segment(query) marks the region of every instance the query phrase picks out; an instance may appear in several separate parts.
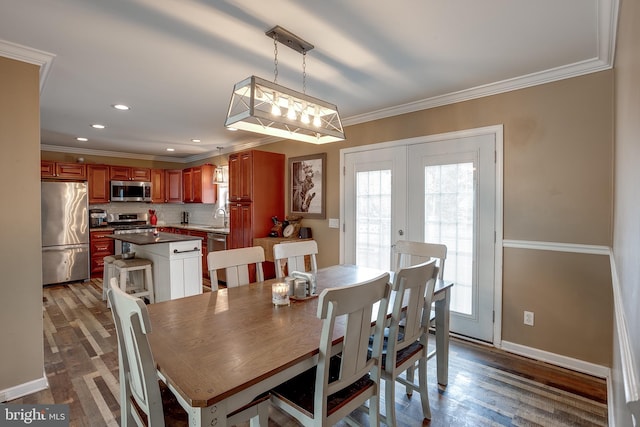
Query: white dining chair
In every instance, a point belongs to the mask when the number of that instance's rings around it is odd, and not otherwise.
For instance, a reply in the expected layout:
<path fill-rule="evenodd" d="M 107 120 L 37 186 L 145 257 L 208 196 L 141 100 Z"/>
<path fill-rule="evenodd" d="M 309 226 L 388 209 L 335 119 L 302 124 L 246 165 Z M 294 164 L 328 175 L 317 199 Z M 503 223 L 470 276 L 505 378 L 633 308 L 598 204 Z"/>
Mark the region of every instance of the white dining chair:
<path fill-rule="evenodd" d="M 112 278 L 109 285 L 108 296 L 115 325 L 118 343 L 121 417 L 121 424 L 131 426 L 135 424 L 139 426 L 161 427 L 186 423 L 188 417 L 187 413 L 180 405 L 173 392 L 169 391 L 163 403 L 160 387 L 159 377 L 147 335 L 152 331 L 146 304 L 139 298 L 130 295 L 120 289 L 116 278 Z M 266 427 L 268 423 L 269 394 L 257 397 L 252 403 L 228 416 L 229 425 L 251 420 L 251 427 Z"/>
<path fill-rule="evenodd" d="M 428 318 L 432 299 L 438 272 L 435 259 L 421 264 L 405 267 L 395 272 L 391 290 L 395 292 L 391 315 L 384 341 L 382 357 L 382 377 L 385 383 L 386 425 L 396 425 L 395 398 L 395 381 L 399 382 L 405 386 L 409 395 L 409 390 L 419 391 L 424 419 L 431 419 L 427 382 L 427 370 Z M 413 383 L 413 375 L 406 379 L 399 376 L 409 369 L 413 374 L 413 367 L 418 363 L 418 384 Z"/>
<path fill-rule="evenodd" d="M 442 244 L 419 242 L 403 240 L 398 240 L 393 246 L 395 261 L 395 270 L 398 270 L 399 268 L 422 263 L 431 259 L 436 259 L 439 270 L 438 278 L 442 280 L 444 271 L 447 254 L 447 249 L 446 245 Z"/>
<path fill-rule="evenodd" d="M 298 271 L 303 272 L 307 271 L 305 261 L 305 257 L 309 257 L 310 261 L 310 267 L 309 271 L 314 273 L 317 272 L 317 263 L 316 256 L 318 253 L 318 248 L 315 240 L 306 240 L 304 241 L 285 243 L 280 243 L 273 246 L 273 254 L 275 262 L 276 277 L 281 278 L 294 271 Z"/>
<path fill-rule="evenodd" d="M 322 329 L 319 346 L 318 362 L 316 366 L 273 389 L 271 393 L 272 404 L 288 413 L 304 426 L 332 426 L 368 401 L 369 426 L 378 426 L 380 421 L 379 406 L 382 340 L 390 292 L 389 274 L 385 273 L 374 279 L 349 286 L 326 289 L 319 296 L 317 315 L 322 321 Z M 332 357 L 333 339 L 336 327 L 344 331 L 341 353 Z M 377 310 L 374 338 L 371 353 L 368 352 L 372 313 Z M 340 322 L 335 321 L 340 316 Z"/>
<path fill-rule="evenodd" d="M 207 263 L 210 274 L 210 278 L 212 286 L 212 291 L 216 291 L 218 282 L 217 275 L 217 270 L 225 268 L 226 273 L 226 286 L 229 288 L 250 284 L 251 280 L 250 266 L 255 265 L 255 281 L 259 282 L 264 281 L 263 263 L 265 259 L 264 249 L 259 246 L 250 247 L 209 252 L 207 256 Z"/>

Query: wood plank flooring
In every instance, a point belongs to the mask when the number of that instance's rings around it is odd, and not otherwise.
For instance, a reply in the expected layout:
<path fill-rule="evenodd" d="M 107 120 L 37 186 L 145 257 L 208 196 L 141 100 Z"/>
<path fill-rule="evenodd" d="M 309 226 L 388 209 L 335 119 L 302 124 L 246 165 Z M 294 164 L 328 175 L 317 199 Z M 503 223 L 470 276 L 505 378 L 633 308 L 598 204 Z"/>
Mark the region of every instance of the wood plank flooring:
<path fill-rule="evenodd" d="M 396 386 L 396 409 L 399 427 L 434 426 L 607 426 L 606 384 L 603 380 L 509 354 L 498 350 L 453 339 L 450 352 L 449 385 L 442 390 L 435 384 L 436 370 L 435 358 L 429 361 L 429 394 L 433 420 L 423 422 L 419 397 L 417 393 L 409 400 L 401 386 Z M 102 284 L 100 279 L 93 279 L 89 282 L 44 287 L 43 299 L 45 368 L 50 388 L 8 403 L 64 403 L 70 405 L 70 426 L 115 426 L 119 424 L 120 411 L 119 406 L 118 363 L 116 337 L 111 314 L 102 300 Z M 296 422 L 280 411 L 272 409 L 270 413 L 270 426 L 298 426 Z M 369 425 L 365 416 L 362 425 Z"/>

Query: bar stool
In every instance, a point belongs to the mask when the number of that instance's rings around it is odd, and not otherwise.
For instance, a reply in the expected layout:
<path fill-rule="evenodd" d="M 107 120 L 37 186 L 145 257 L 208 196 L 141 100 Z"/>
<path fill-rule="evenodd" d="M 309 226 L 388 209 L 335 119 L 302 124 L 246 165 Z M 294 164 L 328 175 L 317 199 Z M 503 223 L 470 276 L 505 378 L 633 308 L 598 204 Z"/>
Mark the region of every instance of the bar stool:
<path fill-rule="evenodd" d="M 103 258 L 104 263 L 103 268 L 104 266 L 103 273 L 103 292 L 102 297 L 103 301 L 107 299 L 107 293 L 111 277 L 114 277 L 114 268 L 113 264 L 115 260 L 119 260 L 123 257 L 120 255 L 108 255 Z M 109 306 L 109 302 L 107 300 L 107 306 Z"/>
<path fill-rule="evenodd" d="M 120 289 L 128 293 L 133 296 L 140 298 L 146 296 L 151 304 L 155 302 L 155 300 L 152 273 L 152 260 L 141 258 L 131 258 L 129 259 L 121 259 L 113 262 L 118 279 Z M 132 285 L 127 289 L 127 282 L 129 273 L 136 271 L 144 271 L 144 286 L 141 288 Z"/>

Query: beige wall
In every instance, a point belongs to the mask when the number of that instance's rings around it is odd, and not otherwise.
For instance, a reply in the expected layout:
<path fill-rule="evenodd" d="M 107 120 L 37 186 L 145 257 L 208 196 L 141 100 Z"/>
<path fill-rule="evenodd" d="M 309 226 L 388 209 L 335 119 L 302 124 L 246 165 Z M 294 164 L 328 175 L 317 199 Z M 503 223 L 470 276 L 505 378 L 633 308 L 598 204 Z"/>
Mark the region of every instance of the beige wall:
<path fill-rule="evenodd" d="M 613 91 L 613 71 L 606 71 L 493 96 L 361 124 L 346 128 L 347 141 L 319 146 L 290 141 L 268 145 L 269 149 L 286 153 L 288 157 L 324 152 L 328 155 L 327 180 L 328 188 L 327 217 L 339 218 L 339 149 L 499 124 L 504 124 L 504 239 L 611 246 Z M 606 366 L 611 364 L 612 295 L 608 257 L 573 254 L 569 257 L 556 252 L 542 253 L 535 250 L 504 250 L 502 340 Z M 304 220 L 312 229 L 320 249 L 319 266 L 339 263 L 339 229 L 329 229 L 326 220 Z M 534 328 L 522 326 L 524 309 L 536 312 L 536 324 Z M 584 271 L 593 271 L 594 263 L 599 267 L 595 276 L 585 277 Z M 594 332 L 600 345 L 594 346 Z M 593 321 L 596 307 L 598 322 Z"/>
<path fill-rule="evenodd" d="M 636 1 L 621 1 L 615 68 L 615 109 L 616 113 L 615 128 L 616 137 L 615 150 L 615 189 L 613 250 L 619 280 L 620 294 L 620 304 L 616 307 L 626 319 L 628 334 L 622 339 L 628 339 L 631 353 L 624 355 L 636 365 L 628 367 L 635 376 L 637 382 L 640 377 L 640 254 L 640 79 L 640 50 L 638 44 L 640 40 L 640 4 Z M 616 340 L 614 347 L 613 380 L 613 404 L 610 409 L 614 412 L 617 425 L 632 425 L 630 409 L 625 403 L 626 398 L 623 386 L 620 344 L 615 334 Z M 640 422 L 640 404 L 636 402 L 636 424 Z"/>
<path fill-rule="evenodd" d="M 44 361 L 42 307 L 42 275 L 41 261 L 39 147 L 39 67 L 0 57 L 0 146 L 3 153 L 0 157 L 0 198 L 5 206 L 0 212 L 0 322 L 0 391 L 8 389 L 43 377 Z"/>

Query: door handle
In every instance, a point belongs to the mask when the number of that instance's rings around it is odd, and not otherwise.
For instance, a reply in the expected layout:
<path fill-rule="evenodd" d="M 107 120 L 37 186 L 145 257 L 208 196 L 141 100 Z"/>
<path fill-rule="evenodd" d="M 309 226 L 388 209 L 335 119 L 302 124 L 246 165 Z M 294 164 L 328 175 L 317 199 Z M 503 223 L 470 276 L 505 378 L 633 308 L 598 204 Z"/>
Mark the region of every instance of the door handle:
<path fill-rule="evenodd" d="M 404 232 L 401 228 L 398 232 L 399 235 L 402 236 L 404 235 Z"/>

